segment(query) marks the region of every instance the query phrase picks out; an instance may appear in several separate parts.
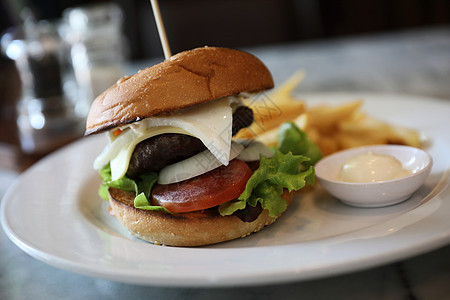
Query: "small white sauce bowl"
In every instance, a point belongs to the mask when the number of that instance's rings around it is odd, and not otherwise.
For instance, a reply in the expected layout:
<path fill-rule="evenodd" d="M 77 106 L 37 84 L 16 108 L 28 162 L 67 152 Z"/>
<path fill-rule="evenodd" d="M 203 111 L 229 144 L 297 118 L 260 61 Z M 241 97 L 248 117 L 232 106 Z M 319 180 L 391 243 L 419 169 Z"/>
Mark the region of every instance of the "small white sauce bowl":
<path fill-rule="evenodd" d="M 396 204 L 409 198 L 424 182 L 431 170 L 432 166 L 432 160 L 431 156 L 421 149 L 407 146 L 393 145 L 375 145 L 349 149 L 335 153 L 325 157 L 318 162 L 315 167 L 316 177 L 324 189 L 344 203 L 352 206 L 363 207 L 381 207 Z M 345 182 L 338 179 L 341 168 L 346 161 L 355 156 L 369 152 L 392 156 L 402 163 L 403 168 L 411 171 L 411 174 L 404 177 L 384 181 L 361 183 Z"/>

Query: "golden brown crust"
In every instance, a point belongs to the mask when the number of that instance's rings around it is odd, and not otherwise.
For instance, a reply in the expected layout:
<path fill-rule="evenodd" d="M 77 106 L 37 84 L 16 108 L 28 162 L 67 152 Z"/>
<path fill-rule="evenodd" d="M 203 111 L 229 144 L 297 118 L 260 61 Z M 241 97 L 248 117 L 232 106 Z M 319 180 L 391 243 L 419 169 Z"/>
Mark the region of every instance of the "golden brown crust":
<path fill-rule="evenodd" d="M 213 244 L 247 236 L 252 233 L 260 230 L 264 227 L 273 223 L 274 219 L 268 215 L 268 211 L 264 210 L 254 222 L 244 222 L 236 216 L 220 216 L 215 209 L 185 213 L 173 214 L 137 209 L 133 205 L 134 193 L 122 191 L 114 188 L 110 188 L 110 203 L 115 216 L 133 235 L 141 239 L 157 244 L 161 244 L 171 246 L 199 246 Z M 286 200 L 288 204 L 292 201 L 294 194 L 286 191 L 282 196 Z"/>
<path fill-rule="evenodd" d="M 256 92 L 274 87 L 271 74 L 264 64 L 256 57 L 246 52 L 226 48 L 204 47 L 182 52 L 163 62 L 138 72 L 132 76 L 123 78 L 96 98 L 93 103 L 87 118 L 86 135 L 94 133 L 156 115 L 175 111 L 223 97 L 245 92 Z"/>

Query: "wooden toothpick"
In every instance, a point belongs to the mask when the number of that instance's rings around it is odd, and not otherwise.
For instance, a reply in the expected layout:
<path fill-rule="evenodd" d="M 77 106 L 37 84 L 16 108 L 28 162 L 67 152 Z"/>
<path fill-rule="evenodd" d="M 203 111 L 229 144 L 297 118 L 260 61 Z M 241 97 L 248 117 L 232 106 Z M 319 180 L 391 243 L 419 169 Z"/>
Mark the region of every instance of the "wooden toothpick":
<path fill-rule="evenodd" d="M 152 7 L 157 26 L 158 31 L 162 46 L 165 58 L 165 59 L 169 59 L 171 56 L 171 52 L 166 34 L 159 7 L 158 2 L 157 0 L 150 0 Z"/>

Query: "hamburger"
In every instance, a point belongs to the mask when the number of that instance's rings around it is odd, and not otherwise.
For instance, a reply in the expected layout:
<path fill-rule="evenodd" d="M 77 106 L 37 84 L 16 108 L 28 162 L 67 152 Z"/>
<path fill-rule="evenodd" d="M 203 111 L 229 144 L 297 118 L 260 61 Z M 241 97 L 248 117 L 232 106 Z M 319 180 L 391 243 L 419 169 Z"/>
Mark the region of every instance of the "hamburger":
<path fill-rule="evenodd" d="M 130 76 L 124 77 L 94 100 L 87 118 L 86 135 L 105 132 L 109 143 L 94 162 L 94 168 L 98 170 L 103 181 L 98 194 L 109 201 L 113 214 L 132 235 L 149 242 L 171 246 L 199 246 L 222 242 L 246 236 L 271 224 L 286 210 L 296 191 L 314 182 L 314 159 L 301 154 L 310 153 L 314 146 L 299 129 L 291 123 L 284 124 L 281 145 L 284 151 L 274 151 L 259 143 L 246 140 L 236 140 L 232 137 L 241 129 L 249 126 L 253 121 L 253 111 L 243 104 L 242 99 L 272 88 L 274 84 L 271 74 L 265 65 L 255 56 L 239 50 L 213 47 L 203 47 L 179 53 L 162 62 Z"/>

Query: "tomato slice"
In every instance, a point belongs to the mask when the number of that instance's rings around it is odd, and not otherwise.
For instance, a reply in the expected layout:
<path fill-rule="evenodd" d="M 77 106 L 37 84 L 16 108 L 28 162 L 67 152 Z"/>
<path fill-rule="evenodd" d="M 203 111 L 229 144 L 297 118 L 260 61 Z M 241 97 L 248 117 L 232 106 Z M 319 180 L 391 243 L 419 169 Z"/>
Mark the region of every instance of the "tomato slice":
<path fill-rule="evenodd" d="M 242 193 L 248 180 L 252 174 L 252 172 L 246 163 L 239 160 L 235 159 L 230 162 L 228 166 L 222 166 L 202 175 L 180 182 L 166 185 L 156 184 L 152 191 L 152 199 L 153 205 L 159 205 L 164 207 L 173 213 L 196 211 L 213 207 L 221 204 L 236 198 Z"/>

